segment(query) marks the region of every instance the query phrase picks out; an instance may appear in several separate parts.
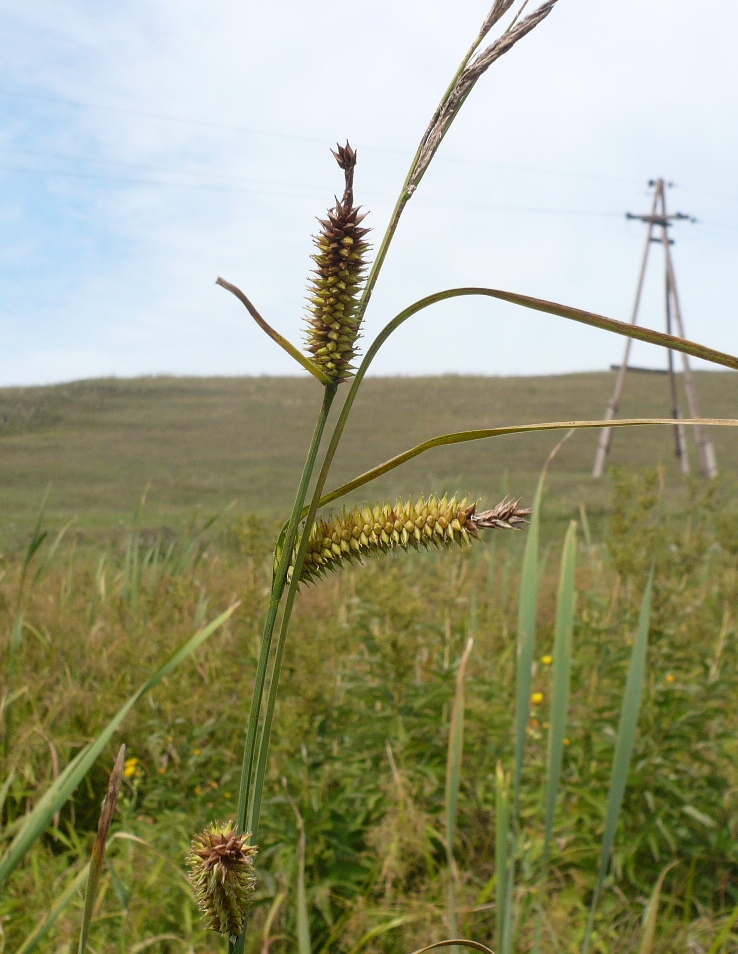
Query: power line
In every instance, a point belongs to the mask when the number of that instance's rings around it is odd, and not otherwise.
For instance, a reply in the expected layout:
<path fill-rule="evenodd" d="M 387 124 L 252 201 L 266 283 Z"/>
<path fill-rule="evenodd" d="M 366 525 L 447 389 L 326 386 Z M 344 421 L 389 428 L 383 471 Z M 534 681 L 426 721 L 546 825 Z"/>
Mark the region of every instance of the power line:
<path fill-rule="evenodd" d="M 69 178 L 116 184 L 126 184 L 158 188 L 170 188 L 200 191 L 210 191 L 231 194 L 258 195 L 275 195 L 287 197 L 303 197 L 324 196 L 324 191 L 307 187 L 293 187 L 294 191 L 289 192 L 279 188 L 275 191 L 259 188 L 239 188 L 231 186 L 203 183 L 181 183 L 130 177 L 97 175 L 93 173 L 76 172 L 56 170 L 44 170 L 0 165 L 0 173 L 4 172 L 46 178 Z M 433 209 L 463 210 L 485 212 L 538 214 L 572 216 L 601 217 L 620 217 L 620 213 L 616 212 L 593 210 L 494 205 L 482 203 L 465 204 L 461 203 L 434 202 L 419 196 L 415 206 Z M 376 208 L 391 201 L 388 196 L 369 203 Z M 262 185 L 279 187 L 279 183 L 253 183 L 257 185 Z"/>
<path fill-rule="evenodd" d="M 164 174 L 185 175 L 215 179 L 224 179 L 239 182 L 251 182 L 255 181 L 243 176 L 234 176 L 223 173 L 216 173 L 188 168 L 175 169 L 117 160 L 89 157 L 71 154 L 26 149 L 5 146 L 0 148 L 0 153 L 10 153 L 41 158 L 95 165 L 114 166 L 129 169 L 139 169 L 144 171 Z"/>
<path fill-rule="evenodd" d="M 123 107 L 119 107 L 97 104 L 43 94 L 8 90 L 0 88 L 0 96 L 12 98 L 21 98 L 54 103 L 75 109 L 83 109 L 113 113 L 141 118 L 153 119 L 160 122 L 209 128 L 301 141 L 324 144 L 324 140 L 311 137 L 306 137 L 275 131 L 267 131 L 239 125 L 154 113 Z"/>
<path fill-rule="evenodd" d="M 33 175 L 45 178 L 69 178 L 119 184 L 128 184 L 157 187 L 212 191 L 237 194 L 273 195 L 274 193 L 259 189 L 239 188 L 231 186 L 220 186 L 216 184 L 200 183 L 181 183 L 130 177 L 98 175 L 94 173 L 35 169 L 24 167 L 0 166 L 0 172 L 7 172 L 12 174 Z M 278 192 L 277 195 L 323 195 L 323 190 L 313 189 L 306 187 L 298 193 Z M 279 186 L 279 183 L 268 183 L 264 184 Z"/>
<path fill-rule="evenodd" d="M 216 129 L 265 137 L 312 143 L 325 146 L 325 139 L 298 135 L 272 130 L 267 130 L 246 126 L 156 113 L 128 108 L 98 104 L 44 94 L 10 90 L 0 88 L 0 96 L 11 98 L 21 98 L 53 103 L 74 109 L 99 111 L 183 125 Z M 564 170 L 546 169 L 507 163 L 499 163 L 484 159 L 449 156 L 444 153 L 438 156 L 439 161 L 479 165 L 504 170 L 521 172 L 538 175 L 548 175 L 572 178 L 627 183 L 638 181 L 635 177 L 621 177 Z M 400 149 L 367 145 L 361 148 L 369 151 L 406 157 L 408 152 Z"/>

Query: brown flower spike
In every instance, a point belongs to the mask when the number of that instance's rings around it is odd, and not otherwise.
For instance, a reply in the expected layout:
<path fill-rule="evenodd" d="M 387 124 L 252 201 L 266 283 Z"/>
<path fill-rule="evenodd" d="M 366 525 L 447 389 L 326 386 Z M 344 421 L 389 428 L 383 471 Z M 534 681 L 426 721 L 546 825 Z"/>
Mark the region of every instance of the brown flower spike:
<path fill-rule="evenodd" d="M 326 219 L 319 219 L 321 230 L 314 240 L 317 251 L 312 257 L 317 265 L 310 280 L 308 327 L 306 349 L 312 353 L 314 362 L 337 384 L 351 375 L 361 318 L 356 312 L 365 268 L 365 255 L 369 245 L 363 240 L 369 229 L 360 226 L 365 215 L 353 204 L 353 177 L 357 154 L 347 142 L 345 147 L 338 146 L 332 153 L 345 175 L 345 189 L 341 200 L 336 199 L 335 208 L 328 211 Z"/>
<path fill-rule="evenodd" d="M 189 878 L 199 908 L 211 930 L 230 935 L 238 935 L 242 930 L 246 908 L 256 885 L 256 879 L 253 874 L 253 862 L 259 848 L 248 843 L 251 834 L 239 834 L 233 822 L 211 824 L 192 840 L 191 852 L 186 861 L 190 869 Z"/>
<path fill-rule="evenodd" d="M 520 508 L 520 500 L 504 500 L 493 509 L 477 513 L 476 504 L 464 499 L 431 496 L 427 500 L 421 497 L 416 503 L 409 501 L 353 509 L 317 522 L 312 529 L 300 578 L 301 582 L 309 583 L 329 570 L 338 570 L 345 561 L 359 560 L 400 548 L 469 544 L 478 537 L 478 529 L 520 529 L 532 511 L 528 508 Z"/>

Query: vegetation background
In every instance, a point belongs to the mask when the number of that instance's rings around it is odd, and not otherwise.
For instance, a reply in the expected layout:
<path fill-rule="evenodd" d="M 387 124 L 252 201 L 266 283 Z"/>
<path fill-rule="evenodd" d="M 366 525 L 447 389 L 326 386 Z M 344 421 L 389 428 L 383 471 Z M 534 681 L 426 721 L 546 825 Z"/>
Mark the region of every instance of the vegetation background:
<path fill-rule="evenodd" d="M 5 733 L 0 795 L 6 839 L 65 764 L 181 641 L 235 599 L 242 605 L 224 627 L 134 709 L 97 765 L 15 873 L 0 906 L 5 951 L 74 951 L 83 907 L 79 872 L 87 861 L 110 766 L 121 740 L 129 745 L 125 784 L 89 942 L 92 951 L 217 951 L 223 943 L 202 928 L 183 871 L 189 839 L 208 822 L 231 815 L 238 784 L 239 748 L 256 661 L 275 530 L 285 512 L 316 392 L 300 379 L 153 379 L 97 381 L 1 392 L 4 520 L 0 574 L 0 629 L 6 654 L 20 607 L 22 618 L 14 693 L 2 699 Z M 615 730 L 643 584 L 652 558 L 657 563 L 648 670 L 637 747 L 616 842 L 614 873 L 603 899 L 592 951 L 644 951 L 641 923 L 659 875 L 666 870 L 652 951 L 731 952 L 738 942 L 737 733 L 738 647 L 735 612 L 738 583 L 737 435 L 729 428 L 713 430 L 719 467 L 730 476 L 709 484 L 677 473 L 668 428 L 615 432 L 612 459 L 630 466 L 597 483 L 589 478 L 598 432 L 574 434 L 553 463 L 544 504 L 543 577 L 523 805 L 517 951 L 531 951 L 540 890 L 535 874 L 542 848 L 543 787 L 558 556 L 569 519 L 580 520 L 572 702 L 543 933 L 543 951 L 579 951 L 597 867 Z M 248 942 L 251 951 L 304 949 L 295 901 L 303 859 L 312 950 L 400 954 L 447 935 L 447 859 L 444 847 L 445 776 L 457 667 L 470 635 L 475 640 L 466 675 L 465 736 L 459 804 L 456 889 L 461 933 L 492 943 L 495 933 L 495 793 L 497 765 L 509 766 L 512 746 L 517 591 L 524 535 L 499 532 L 471 551 L 382 561 L 343 572 L 303 591 L 298 604 L 278 708 L 259 858 L 260 887 Z M 337 462 L 336 481 L 346 479 L 413 442 L 456 428 L 600 415 L 609 396 L 611 377 L 607 373 L 539 378 L 369 379 Z M 507 492 L 529 500 L 554 437 L 529 434 L 433 453 L 388 476 L 372 494 L 465 489 L 490 505 Z M 703 413 L 729 417 L 738 396 L 738 375 L 702 372 L 697 378 Z M 633 374 L 622 412 L 635 415 L 667 404 L 664 378 Z M 52 531 L 29 558 L 25 551 L 45 488 L 52 483 L 43 525 Z M 659 518 L 661 479 L 669 521 Z M 134 517 L 143 490 L 150 483 L 146 504 Z M 55 533 L 75 517 L 58 544 Z"/>
<path fill-rule="evenodd" d="M 235 501 L 235 512 L 284 518 L 292 503 L 294 476 L 302 466 L 316 405 L 314 382 L 303 378 L 151 378 L 84 381 L 47 387 L 0 389 L 0 433 L 2 460 L 0 544 L 23 546 L 35 520 L 40 500 L 51 483 L 47 512 L 51 520 L 65 522 L 79 516 L 76 531 L 85 535 L 126 525 L 145 488 L 150 485 L 141 525 L 182 531 L 197 508 L 212 514 Z M 605 372 L 537 377 L 368 378 L 362 387 L 334 465 L 333 487 L 414 444 L 448 431 L 540 421 L 600 418 L 611 395 L 613 374 Z M 372 489 L 372 496 L 416 494 L 419 489 L 459 489 L 492 504 L 501 493 L 532 497 L 543 461 L 557 439 L 545 434 L 528 434 L 434 450 L 381 479 Z M 599 431 L 576 432 L 561 451 L 551 476 L 549 512 L 568 520 L 583 501 L 594 520 L 605 511 L 606 483 L 590 480 Z M 614 432 L 610 462 L 638 469 L 664 464 L 670 488 L 666 507 L 683 504 L 682 484 L 674 458 L 672 429 L 651 427 Z M 620 416 L 669 416 L 668 380 L 659 374 L 629 374 Z M 730 417 L 738 403 L 738 375 L 731 372 L 696 373 L 700 409 L 704 417 Z M 718 464 L 724 474 L 738 474 L 738 435 L 733 428 L 712 428 Z M 686 433 L 695 470 L 694 435 Z M 364 500 L 360 490 L 348 500 Z"/>

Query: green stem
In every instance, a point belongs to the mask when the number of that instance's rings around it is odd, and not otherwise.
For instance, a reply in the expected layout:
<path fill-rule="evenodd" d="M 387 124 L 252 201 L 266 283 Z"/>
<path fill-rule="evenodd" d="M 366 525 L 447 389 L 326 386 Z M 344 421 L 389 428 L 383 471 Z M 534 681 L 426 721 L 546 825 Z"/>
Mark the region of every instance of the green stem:
<path fill-rule="evenodd" d="M 240 831 L 245 831 L 249 800 L 254 798 L 252 779 L 258 727 L 272 642 L 272 638 L 280 604 L 284 590 L 291 556 L 294 547 L 302 509 L 313 472 L 330 408 L 336 393 L 336 384 L 325 388 L 323 400 L 301 478 L 291 516 L 287 527 L 285 540 L 274 577 L 264 627 L 245 744 L 237 814 L 237 825 Z"/>
<path fill-rule="evenodd" d="M 274 711 L 277 697 L 282 664 L 291 615 L 299 583 L 299 573 L 295 564 L 292 580 L 289 587 L 276 645 L 264 719 L 259 743 L 257 764 L 254 779 L 254 791 L 248 819 L 249 828 L 255 839 L 258 831 L 262 797 L 266 773 L 268 755 Z M 305 530 L 301 541 L 307 542 L 309 531 Z"/>
<path fill-rule="evenodd" d="M 280 670 L 286 638 L 310 531 L 338 444 L 363 377 L 376 352 L 390 332 L 418 309 L 411 307 L 382 332 L 368 352 L 353 380 L 331 439 L 306 517 L 302 538 L 295 563 L 278 639 L 264 723 L 262 730 L 251 805 L 247 808 L 246 799 L 250 786 L 259 715 L 273 631 L 290 557 L 293 551 L 297 524 L 294 511 L 286 532 L 288 537 L 283 544 L 279 570 L 284 570 L 281 586 L 275 577 L 257 674 L 245 753 L 238 813 L 239 827 L 243 829 L 247 818 L 254 838 L 258 827 L 273 713 L 278 689 Z M 408 171 L 366 282 L 357 307 L 358 318 L 362 320 L 403 211 L 415 190 L 409 188 L 426 139 L 461 74 L 484 37 L 481 32 L 466 54 L 446 90 L 426 132 L 421 139 Z M 240 938 L 234 954 L 244 949 Z"/>

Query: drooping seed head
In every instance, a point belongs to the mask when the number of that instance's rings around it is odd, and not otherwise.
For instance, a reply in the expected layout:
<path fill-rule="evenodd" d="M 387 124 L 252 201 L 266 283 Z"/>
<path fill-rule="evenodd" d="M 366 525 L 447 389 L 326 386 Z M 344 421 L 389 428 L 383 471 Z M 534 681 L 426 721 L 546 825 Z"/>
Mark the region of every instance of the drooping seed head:
<path fill-rule="evenodd" d="M 477 514 L 476 503 L 445 496 L 440 499 L 434 495 L 426 499 L 422 497 L 416 502 L 398 502 L 393 506 L 388 503 L 347 510 L 317 522 L 312 528 L 299 582 L 310 583 L 330 570 L 337 570 L 345 563 L 400 549 L 438 546 L 467 545 L 477 538 L 479 529 L 492 528 L 516 529 L 522 526 L 532 510 L 518 506 L 521 502 L 505 499 L 493 509 Z"/>
<path fill-rule="evenodd" d="M 351 362 L 355 356 L 361 316 L 356 312 L 364 275 L 368 245 L 364 239 L 370 229 L 360 226 L 365 214 L 353 205 L 353 177 L 357 154 L 347 142 L 345 147 L 339 146 L 332 152 L 345 177 L 345 188 L 341 200 L 336 199 L 336 206 L 328 211 L 325 219 L 319 219 L 320 231 L 314 238 L 316 252 L 312 257 L 317 265 L 310 279 L 306 349 L 312 354 L 313 359 L 334 382 L 338 383 L 350 376 L 352 369 Z"/>
<path fill-rule="evenodd" d="M 213 823 L 194 838 L 186 862 L 190 869 L 189 878 L 199 908 L 207 924 L 212 930 L 231 935 L 238 935 L 242 930 L 246 908 L 256 886 L 256 879 L 253 873 L 253 862 L 259 848 L 248 843 L 251 834 L 238 834 L 234 822 Z"/>

